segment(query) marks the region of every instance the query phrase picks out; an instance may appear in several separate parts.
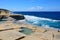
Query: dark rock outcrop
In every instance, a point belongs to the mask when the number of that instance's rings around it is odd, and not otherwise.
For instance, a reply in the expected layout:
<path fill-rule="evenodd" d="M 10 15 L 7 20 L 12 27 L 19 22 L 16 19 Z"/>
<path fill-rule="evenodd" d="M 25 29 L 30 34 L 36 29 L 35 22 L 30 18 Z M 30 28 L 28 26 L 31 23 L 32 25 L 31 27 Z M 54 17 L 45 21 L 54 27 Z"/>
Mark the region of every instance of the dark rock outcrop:
<path fill-rule="evenodd" d="M 11 14 L 10 15 L 11 11 L 4 9 L 0 9 L 0 20 L 4 19 L 5 18 L 9 18 L 10 17 L 17 20 L 21 20 L 25 19 L 24 15 L 16 14 Z"/>
<path fill-rule="evenodd" d="M 22 15 L 11 15 L 9 16 L 17 20 L 22 20 L 26 18 Z"/>

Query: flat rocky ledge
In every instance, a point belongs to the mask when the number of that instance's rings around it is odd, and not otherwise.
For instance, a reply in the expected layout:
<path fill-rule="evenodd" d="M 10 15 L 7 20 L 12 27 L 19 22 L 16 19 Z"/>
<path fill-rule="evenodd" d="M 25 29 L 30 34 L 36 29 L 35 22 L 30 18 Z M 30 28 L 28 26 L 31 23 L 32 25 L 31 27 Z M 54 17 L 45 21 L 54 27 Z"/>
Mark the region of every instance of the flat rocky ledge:
<path fill-rule="evenodd" d="M 27 24 L 22 24 L 24 23 L 20 24 L 15 24 L 11 21 L 7 21 L 7 22 L 0 24 L 0 40 L 60 40 L 60 32 L 57 31 L 59 30 L 49 29 L 51 28 L 38 27 Z M 18 31 L 22 30 L 21 27 L 25 27 L 31 29 L 33 29 L 31 30 L 35 32 L 30 35 L 27 35 Z"/>

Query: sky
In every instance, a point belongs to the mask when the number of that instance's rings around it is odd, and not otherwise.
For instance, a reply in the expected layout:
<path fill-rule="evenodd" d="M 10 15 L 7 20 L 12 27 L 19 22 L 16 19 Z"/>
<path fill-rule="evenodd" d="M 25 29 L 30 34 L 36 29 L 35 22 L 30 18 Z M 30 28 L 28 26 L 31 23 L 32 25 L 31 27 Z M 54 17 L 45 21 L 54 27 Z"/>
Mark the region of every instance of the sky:
<path fill-rule="evenodd" d="M 13 11 L 60 11 L 60 0 L 0 0 L 0 8 L 7 9 Z"/>

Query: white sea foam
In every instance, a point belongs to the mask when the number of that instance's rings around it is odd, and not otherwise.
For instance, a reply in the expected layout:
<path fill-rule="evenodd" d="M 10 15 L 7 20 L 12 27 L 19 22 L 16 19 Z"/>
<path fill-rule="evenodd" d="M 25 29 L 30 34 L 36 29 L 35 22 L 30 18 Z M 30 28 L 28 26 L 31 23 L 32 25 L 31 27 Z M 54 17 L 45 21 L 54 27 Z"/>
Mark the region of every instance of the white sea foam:
<path fill-rule="evenodd" d="M 40 20 L 44 20 L 56 22 L 59 22 L 60 20 L 55 20 L 47 18 L 37 17 L 35 16 L 25 15 L 26 19 L 28 20 L 32 19 L 31 20 L 37 21 Z"/>
<path fill-rule="evenodd" d="M 44 20 L 43 21 L 55 22 L 53 23 L 58 22 L 60 21 L 60 20 L 56 20 L 45 18 L 33 16 L 28 15 L 24 15 L 26 19 L 26 21 L 31 22 L 31 24 L 39 26 L 37 25 L 40 25 L 40 22 L 42 27 L 43 27 L 55 29 L 54 27 L 50 27 L 50 25 L 48 23 L 46 24 L 40 21 Z"/>

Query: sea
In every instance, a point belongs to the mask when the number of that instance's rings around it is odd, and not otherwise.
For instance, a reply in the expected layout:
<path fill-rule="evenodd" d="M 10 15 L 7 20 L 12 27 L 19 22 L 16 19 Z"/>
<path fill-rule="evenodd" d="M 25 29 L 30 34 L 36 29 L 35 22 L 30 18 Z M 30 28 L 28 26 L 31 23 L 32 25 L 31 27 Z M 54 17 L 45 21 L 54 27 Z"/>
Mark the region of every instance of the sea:
<path fill-rule="evenodd" d="M 26 22 L 33 25 L 38 26 L 49 28 L 58 29 L 60 30 L 60 12 L 55 12 L 57 11 L 51 12 L 23 12 L 15 11 L 12 13 L 17 14 L 23 14 L 24 15 L 26 19 L 25 22 Z"/>

